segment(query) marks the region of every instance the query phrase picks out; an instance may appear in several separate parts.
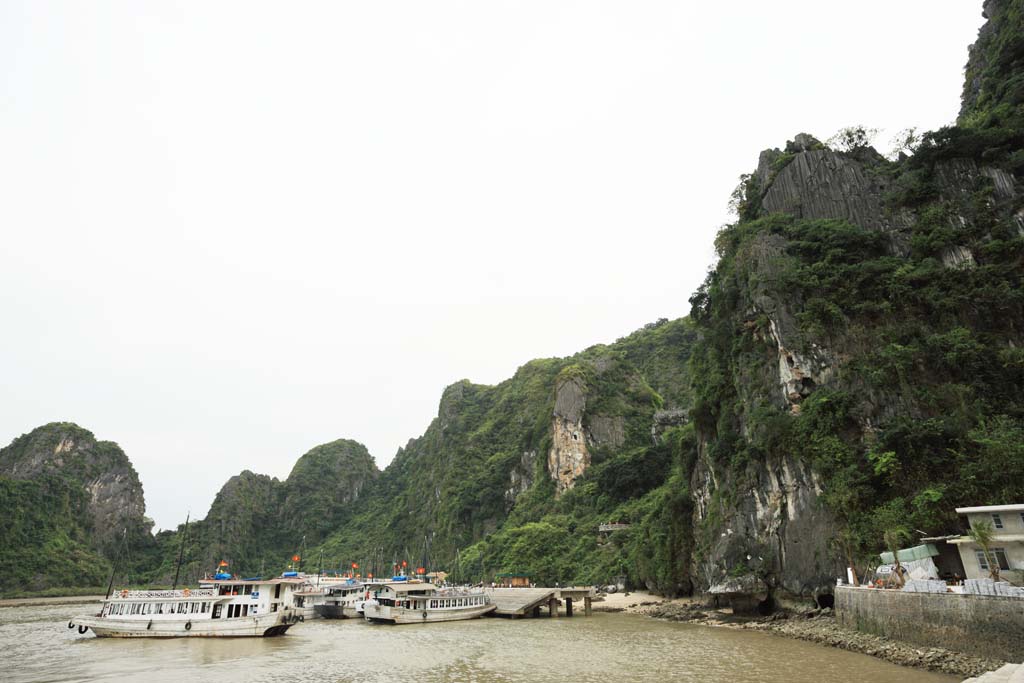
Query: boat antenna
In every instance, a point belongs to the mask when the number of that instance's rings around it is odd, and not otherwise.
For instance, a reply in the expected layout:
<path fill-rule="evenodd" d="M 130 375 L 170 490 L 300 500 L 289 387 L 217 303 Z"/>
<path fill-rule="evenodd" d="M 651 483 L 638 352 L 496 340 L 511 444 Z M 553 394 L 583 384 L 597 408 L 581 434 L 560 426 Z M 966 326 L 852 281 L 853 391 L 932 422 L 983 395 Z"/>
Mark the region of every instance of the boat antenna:
<path fill-rule="evenodd" d="M 318 568 L 317 585 L 319 588 L 321 575 L 323 574 L 323 549 L 321 548 L 320 552 L 319 563 Z"/>
<path fill-rule="evenodd" d="M 179 552 L 172 589 L 172 590 L 176 590 L 177 584 L 179 580 L 180 570 L 183 558 L 184 547 L 187 536 L 189 519 L 190 519 L 190 510 L 187 514 L 181 541 L 179 545 Z"/>

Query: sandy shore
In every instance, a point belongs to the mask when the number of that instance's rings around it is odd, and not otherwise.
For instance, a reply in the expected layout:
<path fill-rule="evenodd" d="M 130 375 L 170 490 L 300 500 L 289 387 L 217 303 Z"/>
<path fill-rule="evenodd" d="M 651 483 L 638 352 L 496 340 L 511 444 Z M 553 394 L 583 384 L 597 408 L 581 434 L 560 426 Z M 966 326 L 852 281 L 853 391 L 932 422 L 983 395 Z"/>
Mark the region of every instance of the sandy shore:
<path fill-rule="evenodd" d="M 104 596 L 100 595 L 94 595 L 90 596 L 72 596 L 50 597 L 21 598 L 0 600 L 0 607 L 38 606 L 68 604 L 97 603 L 103 601 Z"/>
<path fill-rule="evenodd" d="M 629 595 L 607 595 L 606 604 L 622 607 L 623 611 L 638 613 L 657 618 L 717 627 L 763 631 L 786 637 L 798 639 L 878 657 L 897 664 L 965 677 L 971 677 L 1000 668 L 1005 662 L 972 656 L 940 648 L 917 647 L 909 644 L 844 628 L 837 623 L 831 609 L 814 609 L 801 612 L 785 611 L 766 617 L 744 617 L 733 615 L 729 609 L 716 609 L 689 598 L 666 600 L 650 594 L 637 592 Z"/>

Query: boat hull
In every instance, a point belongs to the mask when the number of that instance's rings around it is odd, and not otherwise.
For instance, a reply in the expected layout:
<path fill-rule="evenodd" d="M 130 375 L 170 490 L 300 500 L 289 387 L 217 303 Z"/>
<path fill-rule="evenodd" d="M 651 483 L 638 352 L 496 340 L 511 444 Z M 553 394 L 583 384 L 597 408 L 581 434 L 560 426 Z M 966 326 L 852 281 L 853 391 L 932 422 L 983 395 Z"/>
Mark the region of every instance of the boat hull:
<path fill-rule="evenodd" d="M 80 634 L 91 628 L 96 637 L 127 638 L 229 637 L 271 637 L 283 635 L 298 621 L 297 617 L 273 614 L 251 617 L 217 620 L 208 619 L 196 620 L 144 620 L 114 619 L 107 617 L 80 616 L 72 619 L 69 623 L 70 627 L 78 626 Z"/>
<path fill-rule="evenodd" d="M 359 611 L 355 605 L 331 605 L 325 604 L 316 606 L 316 614 L 320 617 L 330 619 L 362 618 L 363 614 Z"/>
<path fill-rule="evenodd" d="M 367 621 L 378 623 L 405 624 L 418 624 L 465 620 L 478 618 L 496 609 L 496 605 L 490 604 L 466 608 L 444 609 L 413 610 L 402 608 L 396 608 L 367 606 L 364 610 L 364 615 Z"/>

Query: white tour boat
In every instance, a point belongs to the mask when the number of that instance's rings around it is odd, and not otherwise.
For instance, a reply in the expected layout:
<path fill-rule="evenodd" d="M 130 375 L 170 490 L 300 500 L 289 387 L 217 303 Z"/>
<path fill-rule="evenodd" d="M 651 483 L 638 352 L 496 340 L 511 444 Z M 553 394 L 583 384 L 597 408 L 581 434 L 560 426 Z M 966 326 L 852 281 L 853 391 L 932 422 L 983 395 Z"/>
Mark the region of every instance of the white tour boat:
<path fill-rule="evenodd" d="M 298 577 L 281 577 L 270 579 L 215 579 L 202 582 L 203 588 L 175 590 L 124 590 L 112 593 L 103 603 L 99 614 L 76 616 L 69 621 L 68 628 L 77 627 L 81 635 L 92 629 L 96 637 L 253 637 L 282 635 L 297 622 L 305 620 L 301 610 L 296 608 L 293 594 L 305 587 L 305 579 Z"/>
<path fill-rule="evenodd" d="M 349 579 L 345 582 L 329 584 L 325 587 L 325 596 L 323 602 L 315 607 L 317 613 L 320 617 L 335 619 L 363 617 L 362 604 L 369 596 L 369 589 L 363 582 L 353 579 Z"/>
<path fill-rule="evenodd" d="M 411 581 L 395 581 L 386 583 L 375 589 L 371 598 L 364 603 L 364 616 L 368 621 L 399 624 L 442 622 L 477 618 L 496 609 L 484 592 L 455 589 L 438 589 L 434 584 Z"/>

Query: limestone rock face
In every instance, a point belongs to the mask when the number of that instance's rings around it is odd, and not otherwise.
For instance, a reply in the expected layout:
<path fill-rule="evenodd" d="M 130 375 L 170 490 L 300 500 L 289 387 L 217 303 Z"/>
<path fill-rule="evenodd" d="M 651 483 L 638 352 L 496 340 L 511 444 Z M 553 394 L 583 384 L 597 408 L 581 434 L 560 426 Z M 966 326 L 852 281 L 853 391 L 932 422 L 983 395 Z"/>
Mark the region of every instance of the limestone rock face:
<path fill-rule="evenodd" d="M 555 391 L 555 404 L 552 425 L 552 445 L 548 455 L 548 469 L 550 476 L 556 481 L 556 492 L 561 493 L 572 488 L 576 478 L 583 474 L 592 461 L 587 445 L 586 433 L 583 424 L 583 417 L 586 406 L 585 384 L 580 377 L 559 378 Z"/>
<path fill-rule="evenodd" d="M 962 104 L 959 116 L 960 121 L 976 109 L 984 95 L 992 96 L 993 92 L 986 92 L 997 89 L 997 83 L 986 83 L 986 72 L 989 66 L 989 51 L 993 43 L 999 39 L 1002 20 L 1012 3 L 1008 0 L 984 0 L 982 14 L 987 20 L 980 29 L 976 42 L 970 46 L 967 64 L 965 68 L 965 81 L 961 99 Z"/>
<path fill-rule="evenodd" d="M 535 449 L 523 452 L 518 462 L 509 473 L 509 485 L 505 492 L 505 498 L 508 508 L 511 509 L 519 495 L 526 492 L 534 484 L 534 464 L 538 455 Z"/>
<path fill-rule="evenodd" d="M 907 227 L 910 223 L 909 216 L 901 214 L 890 215 L 883 209 L 882 196 L 890 189 L 887 180 L 871 173 L 865 164 L 851 156 L 825 149 L 797 153 L 772 179 L 764 178 L 762 208 L 765 213 L 785 213 L 808 219 L 843 219 L 867 229 L 887 231 Z"/>
<path fill-rule="evenodd" d="M 820 501 L 821 487 L 810 466 L 795 456 L 769 460 L 752 466 L 741 479 L 731 479 L 728 474 L 717 472 L 703 448 L 692 476 L 695 519 L 721 518 L 709 551 L 701 566 L 695 568 L 695 578 L 709 592 L 734 593 L 734 579 L 739 576 L 754 587 L 748 592 L 770 594 L 777 597 L 807 597 L 829 592 L 836 576 L 841 574 L 842 564 L 828 543 L 835 533 L 835 521 Z M 730 492 L 728 496 L 714 495 L 719 488 Z"/>
<path fill-rule="evenodd" d="M 47 475 L 60 477 L 83 486 L 89 495 L 89 525 L 95 545 L 109 550 L 117 544 L 125 527 L 141 528 L 148 532 L 152 524 L 144 518 L 145 506 L 143 489 L 137 474 L 128 458 L 115 442 L 97 441 L 92 433 L 72 423 L 52 423 L 38 428 L 16 439 L 7 447 L 0 450 L 0 476 L 28 480 Z"/>
<path fill-rule="evenodd" d="M 681 409 L 671 409 L 669 410 L 660 410 L 654 413 L 651 429 L 651 439 L 654 444 L 660 443 L 662 436 L 666 430 L 672 427 L 681 426 L 686 424 L 688 420 L 688 411 Z"/>

